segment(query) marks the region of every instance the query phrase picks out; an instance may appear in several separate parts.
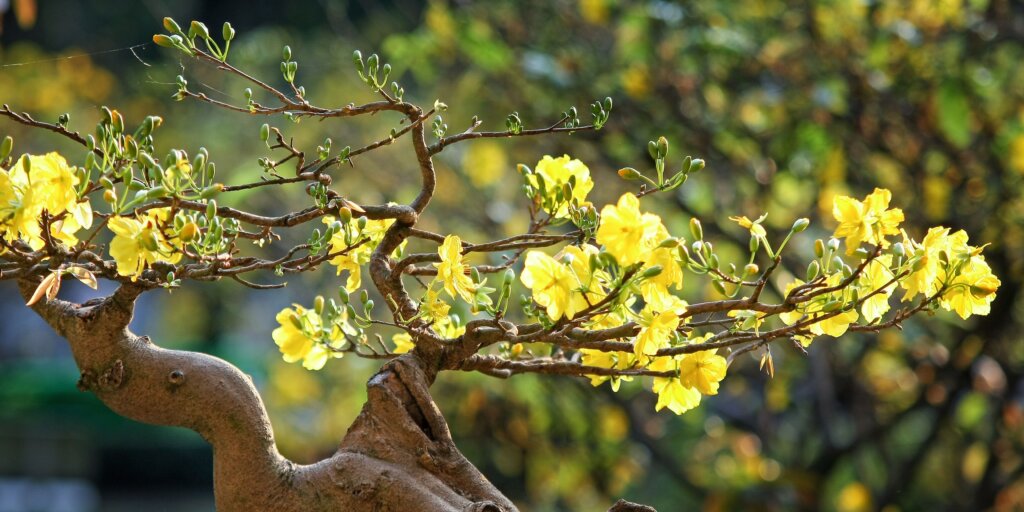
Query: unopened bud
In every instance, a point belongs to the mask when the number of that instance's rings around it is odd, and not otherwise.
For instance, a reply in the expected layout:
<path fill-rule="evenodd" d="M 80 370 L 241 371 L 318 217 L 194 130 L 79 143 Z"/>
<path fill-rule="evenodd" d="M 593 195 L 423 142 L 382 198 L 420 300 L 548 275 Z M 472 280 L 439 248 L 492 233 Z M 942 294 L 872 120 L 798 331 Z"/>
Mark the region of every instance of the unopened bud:
<path fill-rule="evenodd" d="M 759 266 L 753 263 L 749 263 L 744 268 L 744 276 L 751 276 L 756 275 L 759 271 Z"/>
<path fill-rule="evenodd" d="M 703 239 L 703 232 L 702 227 L 700 221 L 696 218 L 691 218 L 689 225 L 691 233 L 695 240 L 699 241 Z"/>
<path fill-rule="evenodd" d="M 791 229 L 792 232 L 797 233 L 801 232 L 807 229 L 809 225 L 810 221 L 806 218 L 800 218 L 795 221 Z"/>
<path fill-rule="evenodd" d="M 641 179 L 641 174 L 635 169 L 630 167 L 626 167 L 618 170 L 618 175 L 622 178 L 626 180 L 632 180 Z"/>

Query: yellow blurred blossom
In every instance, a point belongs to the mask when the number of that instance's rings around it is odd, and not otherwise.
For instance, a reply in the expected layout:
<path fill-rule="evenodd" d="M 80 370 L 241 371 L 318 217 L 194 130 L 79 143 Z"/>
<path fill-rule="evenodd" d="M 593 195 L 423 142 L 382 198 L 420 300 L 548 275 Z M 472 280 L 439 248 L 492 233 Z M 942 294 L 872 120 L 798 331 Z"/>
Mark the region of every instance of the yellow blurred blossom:
<path fill-rule="evenodd" d="M 392 336 L 392 341 L 395 345 L 394 354 L 403 354 L 412 350 L 415 346 L 411 336 L 408 332 L 401 332 L 403 333 L 398 333 Z"/>

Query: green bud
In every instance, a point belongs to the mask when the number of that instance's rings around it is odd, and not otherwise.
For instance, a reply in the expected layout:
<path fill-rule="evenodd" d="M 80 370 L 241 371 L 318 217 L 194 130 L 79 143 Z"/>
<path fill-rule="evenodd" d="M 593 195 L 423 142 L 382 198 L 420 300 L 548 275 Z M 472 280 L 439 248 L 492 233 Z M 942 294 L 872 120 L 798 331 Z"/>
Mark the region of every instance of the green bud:
<path fill-rule="evenodd" d="M 817 258 L 822 258 L 824 254 L 824 247 L 825 249 L 824 242 L 820 239 L 816 239 L 814 245 L 814 251 Z"/>
<path fill-rule="evenodd" d="M 207 202 L 206 215 L 207 219 L 212 219 L 216 216 L 217 210 L 217 201 L 212 199 Z"/>
<path fill-rule="evenodd" d="M 648 146 L 649 155 L 650 155 L 652 159 L 659 159 L 659 151 L 658 144 L 654 141 L 649 141 Z"/>
<path fill-rule="evenodd" d="M 822 311 L 827 313 L 836 311 L 842 308 L 843 304 L 842 301 L 835 300 L 827 302 L 823 307 Z"/>
<path fill-rule="evenodd" d="M 270 128 L 269 124 L 264 123 L 261 127 L 260 132 L 260 137 L 263 142 L 268 142 L 270 135 Z"/>
<path fill-rule="evenodd" d="M 198 36 L 205 40 L 209 40 L 210 36 L 209 31 L 205 24 L 201 22 L 193 20 L 191 23 L 189 31 L 189 37 L 192 38 Z"/>
<path fill-rule="evenodd" d="M 224 22 L 222 29 L 222 36 L 225 41 L 230 41 L 234 38 L 236 33 L 232 26 L 229 22 Z"/>
<path fill-rule="evenodd" d="M 635 180 L 640 179 L 642 175 L 635 169 L 630 167 L 626 167 L 618 170 L 618 175 L 622 178 L 626 180 Z"/>
<path fill-rule="evenodd" d="M 0 144 L 0 161 L 6 160 L 11 153 L 13 149 L 13 138 L 10 136 L 6 136 Z"/>
<path fill-rule="evenodd" d="M 364 230 L 366 228 L 368 221 L 368 219 L 364 216 L 365 217 L 360 217 L 357 221 L 357 226 L 360 231 Z"/>
<path fill-rule="evenodd" d="M 791 231 L 795 233 L 798 233 L 806 230 L 810 223 L 809 219 L 805 218 L 798 218 L 792 226 Z"/>
<path fill-rule="evenodd" d="M 834 252 L 838 250 L 840 246 L 840 242 L 837 238 L 832 238 L 828 241 L 827 245 L 829 249 L 830 250 Z"/>
<path fill-rule="evenodd" d="M 171 33 L 178 34 L 182 32 L 180 27 L 175 20 L 170 17 L 164 17 L 163 20 L 163 25 L 166 30 Z"/>
<path fill-rule="evenodd" d="M 713 287 L 720 293 L 724 295 L 728 295 L 727 294 L 724 284 L 721 280 L 714 280 L 713 282 L 712 280 Z"/>
<path fill-rule="evenodd" d="M 751 253 L 755 253 L 758 251 L 760 243 L 760 237 L 752 236 L 749 241 L 749 249 Z"/>
<path fill-rule="evenodd" d="M 302 325 L 301 319 L 297 313 L 293 312 L 289 316 L 289 320 L 296 329 L 302 330 L 303 326 Z"/>
<path fill-rule="evenodd" d="M 681 266 L 684 266 L 688 264 L 690 257 L 689 253 L 685 245 L 681 244 L 678 246 L 677 251 L 679 257 Z"/>
<path fill-rule="evenodd" d="M 364 289 L 360 291 L 360 302 L 365 303 L 369 300 L 369 295 L 367 290 Z"/>
<path fill-rule="evenodd" d="M 159 186 L 148 190 L 146 193 L 146 199 L 154 199 L 165 196 L 167 194 L 167 190 L 164 186 Z"/>
<path fill-rule="evenodd" d="M 502 286 L 505 287 L 511 286 L 513 282 L 515 277 L 515 272 L 511 269 L 507 269 L 504 273 L 502 282 Z"/>
<path fill-rule="evenodd" d="M 819 274 L 820 270 L 820 264 L 816 261 L 812 261 L 807 268 L 805 277 L 807 282 L 814 280 Z"/>
<path fill-rule="evenodd" d="M 905 246 L 900 242 L 895 242 L 892 247 L 893 254 L 900 258 L 905 257 L 906 253 Z M 0 160 L 2 160 L 2 157 L 0 157 Z"/>
<path fill-rule="evenodd" d="M 358 49 L 353 52 L 353 62 L 359 69 L 361 72 L 365 67 L 362 55 Z"/>
<path fill-rule="evenodd" d="M 112 181 L 107 177 L 103 177 L 99 179 L 100 183 L 100 184 L 103 189 L 108 190 L 112 189 L 114 185 Z"/>
<path fill-rule="evenodd" d="M 674 238 L 670 237 L 661 242 L 658 246 L 658 248 L 670 248 L 668 249 L 674 248 L 680 245 L 679 239 Z"/>
<path fill-rule="evenodd" d="M 291 46 L 285 45 L 282 50 L 282 59 L 285 61 L 290 61 L 292 58 L 292 51 L 290 47 Z"/>
<path fill-rule="evenodd" d="M 175 48 L 174 41 L 169 36 L 162 34 L 156 34 L 152 37 L 152 41 L 159 46 L 169 48 Z"/>
<path fill-rule="evenodd" d="M 323 312 L 325 301 L 323 296 L 317 295 L 314 300 L 314 311 L 320 316 Z"/>
<path fill-rule="evenodd" d="M 691 162 L 687 172 L 690 173 L 697 172 L 701 170 L 705 167 L 705 161 L 702 159 L 693 159 Z"/>
<path fill-rule="evenodd" d="M 693 237 L 698 241 L 703 239 L 703 232 L 702 227 L 700 221 L 696 218 L 691 218 L 689 224 L 690 230 Z"/>
<path fill-rule="evenodd" d="M 719 260 L 718 256 L 715 254 L 711 254 L 710 257 L 709 262 L 709 266 L 713 269 L 717 269 L 720 267 Z M 711 244 L 707 244 L 708 246 Z"/>
<path fill-rule="evenodd" d="M 646 269 L 641 275 L 642 278 L 647 279 L 655 277 L 659 275 L 663 272 L 663 268 L 659 265 L 655 265 Z"/>
<path fill-rule="evenodd" d="M 212 197 L 220 193 L 224 189 L 224 185 L 220 183 L 216 183 L 204 188 L 200 192 L 200 198 L 207 199 Z"/>
<path fill-rule="evenodd" d="M 665 158 L 667 155 L 669 145 L 667 140 L 664 136 L 660 136 L 657 142 L 657 149 L 659 158 Z"/>
<path fill-rule="evenodd" d="M 757 264 L 751 263 L 744 266 L 744 276 L 751 276 L 755 275 L 759 272 L 759 268 Z"/>

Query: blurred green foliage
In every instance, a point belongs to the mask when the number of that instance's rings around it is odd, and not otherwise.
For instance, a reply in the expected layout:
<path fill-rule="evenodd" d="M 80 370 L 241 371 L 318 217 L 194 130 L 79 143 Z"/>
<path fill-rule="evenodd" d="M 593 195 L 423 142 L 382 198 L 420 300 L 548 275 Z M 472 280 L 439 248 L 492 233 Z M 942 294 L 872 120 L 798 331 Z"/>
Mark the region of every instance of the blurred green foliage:
<path fill-rule="evenodd" d="M 829 211 L 834 193 L 861 196 L 877 185 L 891 189 L 910 226 L 945 224 L 980 239 L 1003 286 L 990 316 L 957 326 L 942 314 L 881 335 L 815 343 L 807 357 L 789 346 L 776 347 L 776 378 L 759 374 L 755 360 L 742 358 L 731 367 L 721 395 L 682 417 L 653 413 L 652 397 L 633 383 L 617 394 L 573 379 L 524 376 L 501 382 L 478 375 L 442 375 L 434 389 L 460 447 L 508 495 L 529 510 L 598 510 L 622 496 L 667 510 L 828 510 L 1013 509 L 1024 506 L 1024 412 L 1021 280 L 1024 276 L 1024 44 L 1024 8 L 1008 0 L 911 0 L 900 2 L 751 0 L 694 2 L 592 0 L 502 1 L 366 7 L 339 2 L 299 2 L 277 20 L 238 22 L 231 60 L 259 76 L 278 77 L 271 49 L 290 44 L 301 64 L 298 79 L 315 103 L 338 106 L 372 98 L 349 65 L 352 49 L 381 52 L 414 102 L 446 101 L 450 134 L 463 130 L 479 115 L 486 128 L 500 129 L 507 114 L 517 110 L 528 127 L 548 126 L 571 104 L 583 108 L 596 97 L 615 97 L 615 114 L 600 134 L 467 143 L 446 152 L 437 161 L 440 186 L 424 228 L 454 233 L 471 240 L 523 232 L 527 219 L 513 166 L 566 152 L 588 163 L 595 177 L 594 203 L 609 202 L 627 186 L 614 175 L 620 166 L 649 167 L 645 143 L 663 134 L 680 153 L 704 157 L 709 168 L 653 207 L 673 232 L 685 233 L 690 216 L 700 215 L 710 237 L 742 250 L 746 235 L 725 216 L 769 214 L 765 225 L 783 234 L 795 218 L 817 212 L 804 243 L 831 232 Z M 293 279 L 286 292 L 251 292 L 231 285 L 192 287 L 151 301 L 145 332 L 179 346 L 217 351 L 258 375 L 284 454 L 306 463 L 330 452 L 361 405 L 372 362 L 346 360 L 314 374 L 280 362 L 269 339 L 272 313 L 292 300 L 303 302 L 338 285 L 330 272 Z M 167 119 L 162 135 L 167 145 L 208 148 L 229 181 L 258 174 L 260 120 L 219 112 L 197 103 L 169 103 L 180 63 L 150 46 L 129 52 L 0 68 L 0 98 L 45 120 L 70 111 L 75 126 L 88 126 L 98 118 L 97 104 L 108 103 L 135 121 L 152 112 Z M 334 181 L 340 192 L 358 202 L 407 201 L 416 193 L 406 148 L 391 147 L 369 155 Z M 388 133 L 390 120 L 378 118 L 352 123 L 275 123 L 310 149 L 330 135 L 336 147 L 359 146 Z M 188 64 L 184 74 L 213 98 L 239 100 L 244 85 L 201 65 Z M 275 213 L 305 198 L 296 189 L 280 196 L 252 195 L 248 207 Z M 5 124 L 24 150 L 64 149 L 61 141 Z M 4 46 L 5 64 L 51 58 L 31 43 Z M 140 36 L 158 31 L 160 15 L 190 16 L 160 12 Z M 709 291 L 687 286 L 688 300 Z M 84 53 L 69 47 L 56 56 Z"/>

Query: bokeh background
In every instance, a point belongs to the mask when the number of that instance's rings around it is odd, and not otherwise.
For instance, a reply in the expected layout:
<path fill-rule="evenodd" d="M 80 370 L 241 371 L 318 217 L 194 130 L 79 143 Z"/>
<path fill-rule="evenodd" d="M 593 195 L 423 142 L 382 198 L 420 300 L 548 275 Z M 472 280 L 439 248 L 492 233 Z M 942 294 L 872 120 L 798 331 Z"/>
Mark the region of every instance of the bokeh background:
<path fill-rule="evenodd" d="M 746 235 L 725 216 L 769 214 L 766 223 L 777 237 L 800 215 L 815 221 L 794 248 L 809 254 L 811 241 L 832 231 L 829 210 L 834 193 L 862 196 L 878 185 L 890 188 L 916 236 L 935 223 L 966 229 L 985 251 L 1003 286 L 989 316 L 962 322 L 944 312 L 877 335 L 817 341 L 807 357 L 788 346 L 777 347 L 775 379 L 758 371 L 756 359 L 734 363 L 719 395 L 681 417 L 653 411 L 654 398 L 636 381 L 616 393 L 568 378 L 523 376 L 504 381 L 468 374 L 443 374 L 433 388 L 461 449 L 525 511 L 597 511 L 623 496 L 665 510 L 1019 510 L 1024 508 L 1024 303 L 1020 294 L 1024 256 L 1024 4 L 1008 0 L 712 0 L 693 2 L 597 0 L 517 1 L 334 1 L 147 0 L 138 2 L 0 0 L 0 101 L 48 120 L 68 111 L 75 129 L 89 131 L 102 104 L 118 108 L 132 124 L 153 113 L 166 118 L 157 144 L 194 150 L 205 145 L 228 183 L 259 175 L 259 120 L 170 99 L 178 73 L 211 97 L 241 102 L 243 84 L 149 42 L 164 16 L 205 21 L 212 29 L 229 19 L 239 32 L 230 59 L 277 84 L 280 48 L 289 43 L 299 64 L 299 80 L 314 103 L 335 106 L 372 99 L 350 65 L 353 49 L 383 54 L 411 100 L 447 102 L 450 132 L 462 131 L 477 114 L 489 129 L 503 129 L 505 115 L 516 110 L 529 127 L 547 126 L 572 104 L 586 114 L 589 102 L 609 95 L 616 101 L 611 122 L 599 134 L 464 143 L 437 158 L 440 186 L 425 226 L 475 240 L 521 231 L 527 223 L 514 166 L 565 152 L 586 161 L 596 179 L 595 203 L 611 201 L 626 187 L 614 174 L 624 164 L 647 170 L 646 142 L 663 134 L 671 142 L 670 167 L 687 153 L 707 159 L 708 167 L 675 193 L 650 201 L 672 231 L 682 235 L 691 216 L 698 216 L 725 255 L 739 255 Z M 77 374 L 64 343 L 25 309 L 10 283 L 0 283 L 0 511 L 212 511 L 211 455 L 203 440 L 189 431 L 136 424 L 118 417 L 75 388 Z M 259 293 L 227 282 L 152 293 L 143 299 L 134 327 L 165 346 L 206 351 L 228 359 L 254 376 L 266 399 L 282 451 L 297 462 L 311 462 L 331 453 L 365 398 L 363 383 L 377 365 L 347 357 L 314 374 L 281 361 L 269 336 L 275 312 L 292 302 L 309 303 L 316 294 L 333 294 L 339 283 L 328 271 L 292 279 L 286 290 Z M 336 176 L 335 188 L 358 202 L 406 201 L 416 192 L 409 147 L 396 143 Z M 273 122 L 311 150 L 328 135 L 337 147 L 362 145 L 385 135 L 395 119 L 378 118 L 349 123 Z M 4 121 L 0 133 L 16 136 L 16 151 L 82 153 L 49 134 L 30 132 Z M 242 198 L 247 205 L 279 212 L 303 201 L 301 188 Z M 684 294 L 690 301 L 712 296 L 705 283 L 690 278 Z M 66 286 L 68 297 L 87 298 L 85 287 Z"/>

